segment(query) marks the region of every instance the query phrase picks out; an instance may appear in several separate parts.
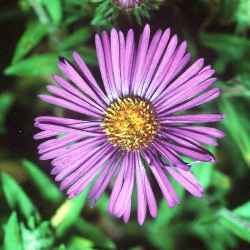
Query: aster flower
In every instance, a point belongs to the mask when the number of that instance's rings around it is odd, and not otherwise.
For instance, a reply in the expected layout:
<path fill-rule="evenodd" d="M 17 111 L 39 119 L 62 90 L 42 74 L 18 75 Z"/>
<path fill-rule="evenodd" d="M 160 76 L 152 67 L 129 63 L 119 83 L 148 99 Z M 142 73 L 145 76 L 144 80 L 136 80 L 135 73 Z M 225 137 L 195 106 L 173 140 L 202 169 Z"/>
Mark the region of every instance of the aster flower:
<path fill-rule="evenodd" d="M 203 162 L 215 162 L 214 156 L 205 149 L 203 145 L 217 145 L 217 139 L 223 137 L 223 133 L 217 129 L 201 124 L 219 121 L 223 119 L 222 114 L 183 114 L 184 111 L 194 108 L 211 101 L 220 95 L 220 90 L 213 86 L 217 79 L 213 77 L 215 71 L 209 66 L 205 66 L 202 58 L 188 66 L 191 57 L 187 50 L 186 42 L 178 42 L 177 35 L 170 35 L 170 28 L 163 31 L 159 30 L 150 38 L 150 26 L 146 25 L 141 36 L 137 47 L 134 38 L 134 31 L 130 29 L 126 35 L 122 32 L 114 29 L 109 33 L 105 31 L 95 37 L 96 48 L 102 83 L 97 82 L 83 60 L 77 52 L 73 53 L 74 65 L 65 59 L 60 59 L 59 66 L 65 78 L 55 74 L 54 79 L 55 83 L 48 86 L 48 91 L 53 95 L 40 95 L 41 99 L 46 102 L 78 113 L 80 118 L 76 119 L 48 116 L 36 117 L 35 124 L 41 131 L 34 136 L 35 139 L 47 139 L 37 147 L 42 160 L 51 160 L 52 169 L 51 173 L 60 184 L 61 190 L 66 190 L 67 195 L 71 198 L 79 194 L 91 183 L 92 187 L 89 193 L 89 198 L 94 205 L 109 185 L 112 189 L 107 210 L 115 216 L 122 218 L 126 223 L 129 219 L 131 212 L 131 199 L 134 192 L 137 197 L 137 217 L 140 224 L 144 222 L 148 210 L 152 217 L 157 216 L 157 204 L 151 178 L 155 179 L 169 207 L 174 207 L 179 203 L 179 199 L 169 180 L 170 175 L 193 195 L 200 198 L 203 194 L 203 189 L 191 172 L 190 165 L 183 158 Z"/>

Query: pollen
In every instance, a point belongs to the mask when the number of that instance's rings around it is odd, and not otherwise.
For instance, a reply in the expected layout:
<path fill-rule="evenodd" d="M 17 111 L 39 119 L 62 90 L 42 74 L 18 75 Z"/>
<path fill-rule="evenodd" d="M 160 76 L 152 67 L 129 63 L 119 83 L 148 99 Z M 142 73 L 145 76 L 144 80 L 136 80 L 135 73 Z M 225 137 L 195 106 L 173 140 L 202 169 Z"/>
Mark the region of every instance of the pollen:
<path fill-rule="evenodd" d="M 153 140 L 156 135 L 158 125 L 154 110 L 150 103 L 144 100 L 137 97 L 124 97 L 126 98 L 119 99 L 115 101 L 107 108 L 102 125 L 105 131 L 109 141 L 114 145 L 119 147 L 123 150 L 132 151 L 147 147 Z"/>

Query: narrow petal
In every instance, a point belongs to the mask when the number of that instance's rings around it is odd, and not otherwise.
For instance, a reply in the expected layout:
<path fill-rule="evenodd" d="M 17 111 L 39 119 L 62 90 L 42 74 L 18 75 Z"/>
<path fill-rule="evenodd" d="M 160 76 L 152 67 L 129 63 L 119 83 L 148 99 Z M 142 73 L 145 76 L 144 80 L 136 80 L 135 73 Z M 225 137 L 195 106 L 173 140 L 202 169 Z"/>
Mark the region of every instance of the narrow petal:
<path fill-rule="evenodd" d="M 167 94 L 172 93 L 172 91 L 180 86 L 181 86 L 187 81 L 196 75 L 202 68 L 204 64 L 204 59 L 199 59 L 196 61 L 189 67 L 179 76 L 174 81 L 170 83 L 167 87 L 158 97 L 156 101 L 156 104 L 158 101 L 162 101 L 162 98 L 165 98 Z"/>
<path fill-rule="evenodd" d="M 163 121 L 160 121 L 164 124 L 171 124 L 190 123 L 203 123 L 216 122 L 221 120 L 224 118 L 223 114 L 195 114 L 191 115 L 178 115 L 174 116 L 158 117 Z"/>
<path fill-rule="evenodd" d="M 176 75 L 176 71 L 178 71 L 178 67 L 181 61 L 185 54 L 187 46 L 187 44 L 186 42 L 182 42 L 180 46 L 176 49 L 176 51 L 171 60 L 172 61 L 164 77 L 161 82 L 162 83 L 157 85 L 159 86 L 155 89 L 154 93 L 151 94 L 150 98 L 152 101 L 165 89 L 167 85 L 170 81 Z"/>
<path fill-rule="evenodd" d="M 125 80 L 124 85 L 124 94 L 125 96 L 128 95 L 131 89 L 132 73 L 133 75 L 132 70 L 134 66 L 134 61 L 135 47 L 134 34 L 133 30 L 130 29 L 128 32 L 126 39 L 126 43 L 125 62 L 125 71 L 124 76 Z"/>
<path fill-rule="evenodd" d="M 216 82 L 216 78 L 209 78 L 213 75 L 214 71 L 207 71 L 202 74 L 199 74 L 195 77 L 188 81 L 184 84 L 171 92 L 171 93 L 167 94 L 162 98 L 160 103 L 161 107 L 159 111 L 160 112 L 165 109 L 172 107 L 175 105 L 185 101 L 201 93 L 206 89 Z"/>
<path fill-rule="evenodd" d="M 114 76 L 114 83 L 116 91 L 119 97 L 122 93 L 121 71 L 120 58 L 123 56 L 121 55 L 120 54 L 120 44 L 118 32 L 114 29 L 112 29 L 111 34 L 111 54 L 112 68 Z"/>
<path fill-rule="evenodd" d="M 184 163 L 181 159 L 176 153 L 176 152 L 172 150 L 172 149 L 165 146 L 165 144 L 163 147 L 163 143 L 159 141 L 156 141 L 153 145 L 155 149 L 156 149 L 172 164 L 177 167 L 181 168 L 188 171 L 189 167 L 185 162 Z"/>
<path fill-rule="evenodd" d="M 39 98 L 45 102 L 58 106 L 62 107 L 69 110 L 74 111 L 78 113 L 84 114 L 91 117 L 95 118 L 100 119 L 100 115 L 97 114 L 91 110 L 88 109 L 84 107 L 80 107 L 80 106 L 68 101 L 64 100 L 60 98 L 55 97 L 46 95 L 39 95 Z"/>
<path fill-rule="evenodd" d="M 59 65 L 59 67 L 68 79 L 70 79 L 74 85 L 78 87 L 90 100 L 93 100 L 101 106 L 103 105 L 102 99 L 96 93 L 91 87 L 94 87 L 90 85 L 84 80 L 84 79 L 77 71 L 75 67 L 65 59 L 63 59 L 65 58 L 61 59 L 58 65 Z"/>
<path fill-rule="evenodd" d="M 167 133 L 173 134 L 178 136 L 182 136 L 185 138 L 190 138 L 190 139 L 198 142 L 202 144 L 213 145 L 217 145 L 216 140 L 209 135 L 204 133 L 200 133 L 195 131 L 194 130 L 183 127 L 178 127 L 180 128 L 171 128 L 167 129 Z"/>
<path fill-rule="evenodd" d="M 73 52 L 73 57 L 77 65 L 81 71 L 83 75 L 84 75 L 91 85 L 94 90 L 104 103 L 105 105 L 105 107 L 108 103 L 109 105 L 109 101 L 104 93 L 96 81 L 91 72 L 86 64 L 84 60 L 80 55 L 79 53 L 75 52 Z"/>
<path fill-rule="evenodd" d="M 124 181 L 121 189 L 114 204 L 112 213 L 116 216 L 119 217 L 123 216 L 126 211 L 128 208 L 129 200 L 131 200 L 132 193 L 134 184 L 134 179 L 135 165 L 136 165 L 135 161 L 135 157 L 136 156 L 132 155 L 127 159 L 127 170 L 125 175 L 124 176 Z"/>
<path fill-rule="evenodd" d="M 220 89 L 216 88 L 214 88 L 210 90 L 201 95 L 196 97 L 189 101 L 182 103 L 170 108 L 163 110 L 164 114 L 170 114 L 175 113 L 179 111 L 184 111 L 194 108 L 211 101 L 217 98 L 221 93 Z"/>
<path fill-rule="evenodd" d="M 120 162 L 120 160 L 117 160 L 117 156 L 115 154 L 114 156 L 105 166 L 102 170 L 98 178 L 95 183 L 91 189 L 89 193 L 89 198 L 91 201 L 91 203 L 93 206 L 96 202 L 101 196 L 109 184 L 117 168 L 119 168 Z"/>
<path fill-rule="evenodd" d="M 166 171 L 178 182 L 189 192 L 193 195 L 197 197 L 202 197 L 203 195 L 203 189 L 200 184 L 199 185 L 195 179 L 195 182 L 193 181 L 194 177 L 190 178 L 191 172 L 189 171 L 178 170 L 170 167 L 165 167 Z"/>
<path fill-rule="evenodd" d="M 135 65 L 135 70 L 134 75 L 132 81 L 132 88 L 131 90 L 134 95 L 136 95 L 138 91 L 139 85 L 141 82 L 142 71 L 145 64 L 145 60 L 148 49 L 150 36 L 150 29 L 149 25 L 145 25 L 142 35 L 141 35 L 138 48 L 137 53 Z"/>
<path fill-rule="evenodd" d="M 100 36 L 96 34 L 95 39 L 96 49 L 98 62 L 101 74 L 102 79 L 106 93 L 109 99 L 112 100 L 114 97 L 114 95 L 111 83 L 109 79 L 106 62 L 105 61 L 105 57 L 104 50 Z"/>
<path fill-rule="evenodd" d="M 127 88 L 123 85 L 125 85 L 125 58 L 126 48 L 125 38 L 123 32 L 119 31 L 119 45 L 120 51 L 119 49 L 120 57 L 120 74 L 121 78 L 120 82 L 121 86 L 121 93 L 124 97 L 127 93 L 128 95 L 128 85 Z"/>
<path fill-rule="evenodd" d="M 156 160 L 152 154 L 151 153 L 150 160 L 151 160 L 150 165 L 150 169 L 152 172 L 161 190 L 163 195 L 165 198 L 167 202 L 169 207 L 173 207 L 179 203 L 179 199 L 176 193 L 168 179 L 161 168 L 159 164 L 159 162 L 157 158 Z"/>
<path fill-rule="evenodd" d="M 159 45 L 160 39 L 162 35 L 162 31 L 160 30 L 158 30 L 154 35 L 150 43 L 150 44 L 145 60 L 144 66 L 142 71 L 140 80 L 137 92 L 136 91 L 136 95 L 142 96 L 142 91 L 145 86 L 144 85 L 145 79 L 152 63 L 153 58 Z"/>
<path fill-rule="evenodd" d="M 106 106 L 103 104 L 101 105 L 96 102 L 88 97 L 88 96 L 83 93 L 76 87 L 72 84 L 61 77 L 55 74 L 53 78 L 57 84 L 58 85 L 66 91 L 75 96 L 79 98 L 90 105 L 99 110 L 104 110 Z"/>
<path fill-rule="evenodd" d="M 86 108 L 92 112 L 98 114 L 98 115 L 102 115 L 104 112 L 105 111 L 98 108 L 97 108 L 85 101 L 75 96 L 61 88 L 54 85 L 48 85 L 47 88 L 49 92 L 55 96 L 59 97 L 75 104 L 82 107 Z"/>
<path fill-rule="evenodd" d="M 128 155 L 125 155 L 125 156 L 121 164 L 120 170 L 117 176 L 111 193 L 108 207 L 108 211 L 112 214 L 114 213 L 115 204 L 118 196 L 121 191 L 125 174 L 126 174 L 128 166 Z"/>
<path fill-rule="evenodd" d="M 88 174 L 87 177 L 91 176 L 90 173 L 92 174 L 92 177 L 94 177 L 93 174 L 98 172 L 97 170 L 111 157 L 114 152 L 107 144 L 103 148 L 95 151 L 93 151 L 92 155 L 82 163 L 80 167 L 76 170 L 75 170 L 61 182 L 60 186 L 61 190 L 68 189 L 67 194 L 72 193 L 75 188 L 79 186 L 79 184 L 85 175 L 86 174 Z M 95 169 L 96 171 L 93 170 Z"/>
<path fill-rule="evenodd" d="M 152 217 L 155 218 L 157 215 L 157 205 L 156 201 L 155 196 L 151 187 L 151 185 L 149 181 L 146 173 L 145 168 L 142 162 L 141 157 L 140 159 L 140 163 L 139 161 L 142 178 L 144 179 L 144 185 L 147 202 L 147 206 L 148 204 L 149 211 Z"/>
<path fill-rule="evenodd" d="M 142 169 L 143 168 L 139 161 L 140 161 L 139 157 L 140 156 L 136 155 L 136 176 L 137 194 L 137 207 L 138 205 L 137 212 L 137 216 L 139 224 L 142 225 L 144 222 L 146 215 L 146 204 L 147 206 L 146 199 L 145 181 Z"/>
<path fill-rule="evenodd" d="M 145 78 L 142 92 L 142 96 L 145 96 L 145 94 L 150 86 L 152 82 L 153 74 L 154 76 L 155 71 L 157 71 L 157 67 L 159 63 L 161 57 L 168 43 L 170 36 L 170 29 L 166 29 L 162 35 L 160 40 L 156 51 L 153 58 L 150 66 L 147 73 L 146 78 Z"/>
<path fill-rule="evenodd" d="M 103 31 L 101 35 L 102 39 L 103 49 L 104 53 L 104 57 L 106 66 L 107 74 L 109 81 L 111 89 L 112 95 L 113 93 L 113 98 L 117 99 L 119 96 L 119 94 L 116 87 L 114 75 L 111 55 L 111 45 L 109 36 L 107 32 L 105 31 Z"/>
<path fill-rule="evenodd" d="M 171 64 L 172 60 L 171 60 L 174 53 L 177 45 L 178 39 L 176 35 L 174 35 L 170 40 L 166 50 L 161 61 L 159 66 L 151 83 L 145 95 L 146 97 L 146 98 L 150 99 L 151 96 L 154 92 L 160 85 L 167 71 L 168 71 Z"/>

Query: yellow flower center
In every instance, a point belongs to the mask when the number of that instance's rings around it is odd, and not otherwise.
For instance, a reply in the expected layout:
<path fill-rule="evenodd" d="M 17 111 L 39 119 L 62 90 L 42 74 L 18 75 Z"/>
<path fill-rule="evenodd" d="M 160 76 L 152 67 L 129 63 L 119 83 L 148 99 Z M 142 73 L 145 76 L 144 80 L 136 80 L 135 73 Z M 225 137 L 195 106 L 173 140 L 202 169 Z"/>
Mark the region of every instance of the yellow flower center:
<path fill-rule="evenodd" d="M 147 146 L 151 143 L 155 136 L 157 131 L 157 121 L 152 106 L 147 102 L 139 98 L 135 97 L 126 97 L 113 102 L 107 109 L 103 122 L 103 127 L 107 135 L 109 140 L 112 144 L 120 147 L 121 149 L 131 151 L 140 149 Z"/>

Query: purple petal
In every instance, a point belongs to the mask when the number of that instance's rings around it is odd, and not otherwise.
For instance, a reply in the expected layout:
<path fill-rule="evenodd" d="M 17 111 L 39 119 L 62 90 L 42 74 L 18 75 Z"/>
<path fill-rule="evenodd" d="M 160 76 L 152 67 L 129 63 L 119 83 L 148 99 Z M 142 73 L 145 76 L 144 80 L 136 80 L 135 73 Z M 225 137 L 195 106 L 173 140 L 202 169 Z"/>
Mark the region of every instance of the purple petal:
<path fill-rule="evenodd" d="M 142 225 L 144 222 L 146 215 L 146 198 L 145 185 L 144 176 L 142 171 L 143 165 L 142 167 L 139 161 L 140 160 L 138 155 L 136 155 L 136 175 L 137 193 L 137 206 L 138 204 L 137 212 L 137 216 L 139 224 Z"/>
<path fill-rule="evenodd" d="M 99 118 L 100 118 L 100 115 L 97 114 L 91 110 L 87 109 L 88 108 L 81 107 L 71 102 L 64 100 L 60 98 L 55 97 L 46 95 L 39 95 L 39 98 L 45 102 L 58 106 L 65 108 L 69 110 L 73 111 L 90 116 L 90 117 Z"/>
<path fill-rule="evenodd" d="M 67 60 L 64 60 L 59 62 L 59 67 L 68 78 L 86 95 L 90 98 L 89 99 L 95 100 L 95 102 L 102 106 L 103 104 L 102 100 L 96 93 L 88 84 L 79 74 L 75 69 Z"/>
<path fill-rule="evenodd" d="M 145 25 L 142 35 L 141 35 L 138 48 L 137 53 L 135 64 L 135 70 L 134 75 L 132 81 L 132 88 L 131 90 L 134 95 L 136 95 L 139 87 L 139 85 L 141 82 L 142 71 L 145 64 L 145 60 L 148 49 L 150 36 L 150 29 L 149 25 Z"/>
<path fill-rule="evenodd" d="M 125 96 L 128 95 L 130 90 L 131 90 L 132 72 L 132 71 L 134 64 L 133 60 L 135 52 L 134 31 L 130 29 L 128 32 L 126 39 L 126 43 L 125 62 L 125 71 L 124 76 L 125 80 L 124 85 L 124 94 Z"/>
<path fill-rule="evenodd" d="M 162 124 L 170 124 L 187 123 L 201 123 L 216 122 L 222 120 L 223 120 L 224 117 L 223 114 L 194 114 L 192 115 L 183 115 L 169 116 L 163 117 L 165 116 L 160 117 Z"/>
<path fill-rule="evenodd" d="M 146 56 L 144 65 L 143 69 L 141 73 L 140 81 L 138 85 L 138 89 L 136 93 L 136 95 L 142 96 L 142 91 L 145 86 L 144 85 L 145 79 L 150 68 L 152 63 L 153 58 L 156 52 L 159 45 L 159 42 L 162 35 L 162 31 L 160 30 L 158 30 L 154 35 L 150 43 L 148 51 Z"/>
<path fill-rule="evenodd" d="M 151 96 L 154 92 L 159 86 L 164 78 L 165 75 L 171 64 L 173 58 L 172 57 L 175 51 L 177 45 L 178 39 L 176 35 L 174 35 L 170 40 L 170 41 L 165 52 L 152 81 L 146 93 L 145 94 L 146 98 L 150 99 Z"/>
<path fill-rule="evenodd" d="M 73 52 L 73 57 L 77 65 L 81 71 L 82 73 L 86 78 L 87 79 L 94 90 L 98 95 L 103 102 L 104 102 L 105 106 L 110 103 L 109 102 L 109 101 L 98 84 L 90 71 L 88 67 L 81 56 L 77 52 Z"/>
<path fill-rule="evenodd" d="M 157 67 L 159 63 L 161 57 L 168 43 L 168 41 L 170 37 L 170 29 L 166 29 L 162 35 L 160 40 L 156 51 L 154 55 L 149 69 L 145 78 L 143 87 L 142 96 L 145 96 L 146 91 L 147 91 L 151 84 L 153 75 L 154 75 L 155 71 L 157 71 Z"/>
<path fill-rule="evenodd" d="M 194 177 L 190 178 L 191 172 L 187 171 L 179 170 L 170 167 L 166 167 L 167 172 L 177 181 L 188 191 L 193 195 L 197 197 L 202 197 L 203 195 L 203 189 L 200 184 L 199 185 L 195 179 L 195 182 L 193 181 Z"/>

